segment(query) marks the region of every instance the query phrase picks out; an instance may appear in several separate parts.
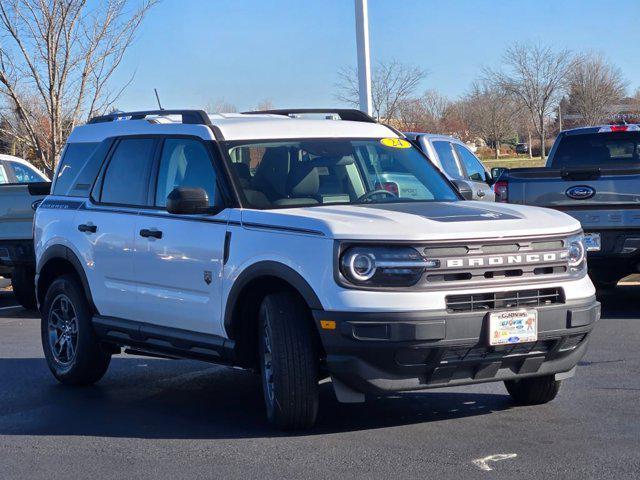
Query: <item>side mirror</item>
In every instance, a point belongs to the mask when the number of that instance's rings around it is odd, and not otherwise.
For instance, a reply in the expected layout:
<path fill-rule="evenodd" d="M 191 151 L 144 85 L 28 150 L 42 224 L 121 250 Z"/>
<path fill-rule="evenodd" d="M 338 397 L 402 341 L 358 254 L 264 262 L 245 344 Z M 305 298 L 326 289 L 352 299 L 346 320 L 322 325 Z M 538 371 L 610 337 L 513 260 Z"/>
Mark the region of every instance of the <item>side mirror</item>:
<path fill-rule="evenodd" d="M 168 212 L 174 214 L 199 214 L 208 212 L 210 208 L 208 194 L 203 188 L 181 187 L 175 187 L 167 197 L 166 207 Z"/>
<path fill-rule="evenodd" d="M 493 167 L 491 170 L 491 176 L 494 183 L 499 179 L 501 175 L 503 175 L 506 171 L 507 173 L 509 169 L 504 167 Z"/>
<path fill-rule="evenodd" d="M 473 192 L 470 186 L 465 182 L 461 180 L 451 180 L 457 190 L 465 200 L 473 200 Z"/>

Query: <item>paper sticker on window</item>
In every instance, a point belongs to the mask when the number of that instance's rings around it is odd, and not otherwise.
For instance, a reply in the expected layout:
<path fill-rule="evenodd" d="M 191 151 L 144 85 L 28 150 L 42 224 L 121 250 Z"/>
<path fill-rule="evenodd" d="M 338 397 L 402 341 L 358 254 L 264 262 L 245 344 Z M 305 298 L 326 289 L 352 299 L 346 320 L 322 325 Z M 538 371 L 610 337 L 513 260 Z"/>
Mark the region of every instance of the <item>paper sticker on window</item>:
<path fill-rule="evenodd" d="M 395 148 L 402 148 L 400 149 L 410 148 L 411 144 L 407 141 L 399 138 L 384 138 L 380 140 L 380 143 L 388 147 Z"/>

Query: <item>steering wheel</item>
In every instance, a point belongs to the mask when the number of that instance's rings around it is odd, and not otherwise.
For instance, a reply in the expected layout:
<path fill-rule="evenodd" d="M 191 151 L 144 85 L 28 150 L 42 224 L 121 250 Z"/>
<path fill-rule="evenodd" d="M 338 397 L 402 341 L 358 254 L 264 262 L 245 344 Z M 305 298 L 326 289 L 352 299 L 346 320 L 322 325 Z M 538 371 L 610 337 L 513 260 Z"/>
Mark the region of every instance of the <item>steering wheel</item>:
<path fill-rule="evenodd" d="M 381 194 L 386 195 L 393 198 L 397 198 L 398 196 L 392 192 L 382 189 L 377 189 L 366 193 L 360 196 L 356 201 L 356 203 L 364 203 L 371 199 L 373 197 Z"/>

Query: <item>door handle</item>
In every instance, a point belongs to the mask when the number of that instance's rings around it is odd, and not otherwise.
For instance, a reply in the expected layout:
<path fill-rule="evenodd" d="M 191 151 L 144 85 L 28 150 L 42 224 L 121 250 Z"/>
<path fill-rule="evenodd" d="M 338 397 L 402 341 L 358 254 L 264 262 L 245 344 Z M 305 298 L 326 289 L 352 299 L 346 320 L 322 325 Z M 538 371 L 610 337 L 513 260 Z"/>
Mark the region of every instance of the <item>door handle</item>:
<path fill-rule="evenodd" d="M 97 225 L 85 224 L 80 224 L 79 226 L 78 224 L 78 229 L 80 232 L 89 233 L 96 233 L 97 229 Z"/>
<path fill-rule="evenodd" d="M 139 232 L 140 236 L 148 238 L 150 237 L 158 239 L 161 239 L 163 235 L 162 231 L 157 230 L 143 229 Z"/>
<path fill-rule="evenodd" d="M 478 190 L 477 192 L 477 196 L 480 198 L 484 197 L 487 194 L 482 190 Z"/>

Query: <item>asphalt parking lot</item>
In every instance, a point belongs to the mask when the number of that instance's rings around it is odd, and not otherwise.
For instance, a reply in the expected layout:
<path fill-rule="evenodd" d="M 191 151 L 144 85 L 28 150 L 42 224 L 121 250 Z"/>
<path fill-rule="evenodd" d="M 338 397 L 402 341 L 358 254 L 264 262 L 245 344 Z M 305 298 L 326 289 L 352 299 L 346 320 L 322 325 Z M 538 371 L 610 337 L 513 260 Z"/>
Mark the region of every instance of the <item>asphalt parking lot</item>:
<path fill-rule="evenodd" d="M 619 479 L 640 477 L 640 286 L 627 286 L 602 296 L 604 317 L 595 330 L 589 352 L 580 364 L 576 377 L 566 382 L 557 399 L 546 406 L 513 408 L 501 383 L 438 390 L 373 401 L 365 405 L 341 405 L 335 401 L 330 385 L 323 385 L 321 410 L 317 428 L 295 436 L 270 430 L 264 418 L 258 378 L 249 373 L 192 361 L 174 361 L 128 356 L 115 357 L 105 378 L 93 388 L 69 388 L 58 385 L 48 371 L 41 352 L 37 314 L 17 308 L 9 291 L 0 294 L 0 478 L 293 478 L 606 478 Z"/>

